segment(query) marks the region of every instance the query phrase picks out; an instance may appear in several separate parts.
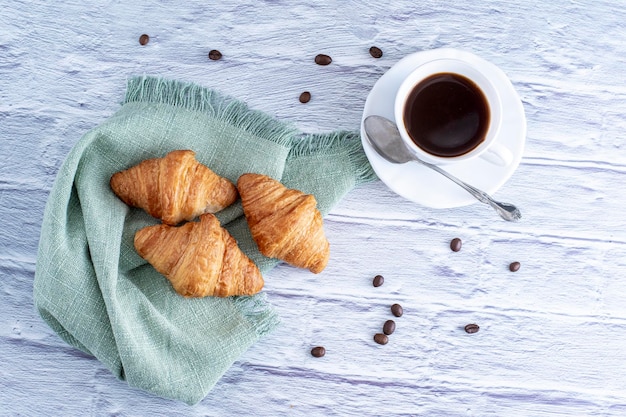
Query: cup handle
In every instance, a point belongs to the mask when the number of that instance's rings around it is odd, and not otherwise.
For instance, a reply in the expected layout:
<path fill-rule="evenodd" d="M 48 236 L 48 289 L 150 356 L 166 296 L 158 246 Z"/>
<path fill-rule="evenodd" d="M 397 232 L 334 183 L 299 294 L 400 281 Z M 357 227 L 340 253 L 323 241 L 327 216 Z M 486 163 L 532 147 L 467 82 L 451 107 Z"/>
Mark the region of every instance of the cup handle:
<path fill-rule="evenodd" d="M 500 144 L 494 143 L 485 152 L 480 155 L 481 158 L 492 164 L 500 166 L 508 166 L 512 162 L 513 158 L 511 151 L 507 148 Z"/>

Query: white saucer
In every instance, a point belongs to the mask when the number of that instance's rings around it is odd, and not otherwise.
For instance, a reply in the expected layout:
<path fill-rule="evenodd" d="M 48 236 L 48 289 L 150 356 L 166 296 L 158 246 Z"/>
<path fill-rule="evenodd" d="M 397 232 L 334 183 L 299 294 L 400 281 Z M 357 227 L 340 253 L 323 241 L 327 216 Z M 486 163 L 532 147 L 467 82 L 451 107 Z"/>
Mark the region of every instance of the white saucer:
<path fill-rule="evenodd" d="M 445 169 L 462 180 L 492 195 L 511 177 L 521 161 L 526 135 L 526 120 L 522 103 L 508 77 L 496 66 L 468 52 L 446 48 L 413 53 L 399 61 L 378 80 L 370 92 L 365 103 L 361 125 L 361 139 L 364 150 L 376 174 L 392 191 L 409 200 L 433 208 L 452 208 L 471 204 L 478 201 L 457 185 L 439 174 L 417 163 L 393 164 L 378 155 L 368 142 L 363 126 L 363 120 L 370 115 L 380 115 L 394 121 L 394 103 L 397 90 L 405 77 L 422 63 L 441 58 L 456 58 L 466 60 L 479 66 L 495 85 L 501 97 L 503 110 L 502 123 L 497 141 L 510 150 L 513 156 L 511 164 L 504 166 L 494 165 L 481 158 L 445 165 Z"/>

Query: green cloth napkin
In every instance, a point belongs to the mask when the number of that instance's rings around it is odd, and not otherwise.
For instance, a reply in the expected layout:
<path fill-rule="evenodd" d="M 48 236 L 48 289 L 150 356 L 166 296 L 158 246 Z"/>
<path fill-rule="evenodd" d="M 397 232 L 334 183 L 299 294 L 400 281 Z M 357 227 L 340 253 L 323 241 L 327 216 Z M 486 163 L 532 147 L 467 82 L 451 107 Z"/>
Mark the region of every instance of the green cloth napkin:
<path fill-rule="evenodd" d="M 248 297 L 186 299 L 175 293 L 168 281 L 135 253 L 133 235 L 138 229 L 159 222 L 140 210 L 126 206 L 110 189 L 109 180 L 112 174 L 149 158 L 160 157 L 175 149 L 195 150 L 197 159 L 234 183 L 245 172 L 263 173 L 280 180 L 286 185 L 316 195 L 321 213 L 326 214 L 352 187 L 376 178 L 361 148 L 358 132 L 348 132 L 308 135 L 261 112 L 249 109 L 244 103 L 198 85 L 150 77 L 137 77 L 129 80 L 124 104 L 110 119 L 85 134 L 73 148 L 60 169 L 45 209 L 34 281 L 34 300 L 40 315 L 61 338 L 71 345 L 97 358 L 118 378 L 129 384 L 160 396 L 194 404 L 202 400 L 223 374 L 253 343 L 276 327 L 279 319 L 263 293 Z M 257 251 L 239 202 L 217 214 L 218 218 L 237 240 L 241 248 L 265 273 L 277 264 L 278 260 L 266 258 Z"/>

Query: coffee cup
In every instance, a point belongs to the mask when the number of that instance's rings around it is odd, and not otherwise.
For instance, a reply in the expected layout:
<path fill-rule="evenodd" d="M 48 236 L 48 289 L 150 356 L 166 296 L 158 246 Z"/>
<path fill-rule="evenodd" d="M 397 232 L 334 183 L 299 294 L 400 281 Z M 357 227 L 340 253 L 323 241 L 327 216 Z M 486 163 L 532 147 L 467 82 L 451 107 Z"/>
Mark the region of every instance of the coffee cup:
<path fill-rule="evenodd" d="M 396 94 L 394 112 L 396 122 L 402 138 L 408 147 L 416 156 L 425 161 L 436 164 L 448 164 L 480 157 L 490 163 L 502 166 L 508 166 L 513 158 L 511 152 L 496 141 L 502 122 L 502 104 L 498 91 L 488 77 L 475 64 L 456 58 L 445 58 L 427 62 L 418 67 L 405 78 Z"/>

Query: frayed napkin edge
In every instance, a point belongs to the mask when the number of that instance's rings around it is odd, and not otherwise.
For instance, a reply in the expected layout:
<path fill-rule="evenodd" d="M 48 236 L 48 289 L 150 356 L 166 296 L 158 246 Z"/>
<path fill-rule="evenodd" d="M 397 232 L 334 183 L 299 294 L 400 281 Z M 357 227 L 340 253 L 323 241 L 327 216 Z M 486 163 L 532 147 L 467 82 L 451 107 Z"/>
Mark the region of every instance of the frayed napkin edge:
<path fill-rule="evenodd" d="M 131 77 L 127 81 L 127 90 L 123 104 L 143 102 L 148 103 L 160 103 L 203 113 L 205 116 L 217 118 L 225 123 L 244 130 L 255 136 L 261 137 L 284 147 L 291 147 L 294 137 L 300 133 L 295 126 L 276 119 L 267 113 L 249 108 L 245 102 L 225 95 L 216 90 L 193 83 L 152 76 L 144 75 Z"/>
<path fill-rule="evenodd" d="M 378 179 L 363 149 L 360 137 L 360 133 L 355 131 L 338 131 L 330 133 L 309 134 L 302 137 L 294 143 L 288 156 L 288 160 L 294 158 L 305 157 L 309 155 L 329 155 L 341 153 L 346 155 L 355 173 L 355 186 L 365 183 L 373 181 Z"/>

